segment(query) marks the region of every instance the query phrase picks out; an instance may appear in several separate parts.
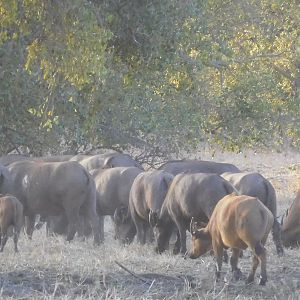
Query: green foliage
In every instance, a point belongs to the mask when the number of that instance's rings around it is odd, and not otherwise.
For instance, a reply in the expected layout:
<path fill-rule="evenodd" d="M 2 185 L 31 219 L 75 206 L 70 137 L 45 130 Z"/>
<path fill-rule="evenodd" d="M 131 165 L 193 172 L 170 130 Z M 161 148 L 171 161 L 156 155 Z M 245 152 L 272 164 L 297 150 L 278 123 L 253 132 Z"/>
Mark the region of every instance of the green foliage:
<path fill-rule="evenodd" d="M 24 145 L 33 154 L 50 152 L 57 153 L 65 150 L 76 151 L 93 147 L 135 148 L 154 154 L 176 153 L 183 149 L 191 149 L 204 140 L 237 152 L 244 147 L 274 147 L 291 146 L 300 147 L 300 132 L 297 128 L 300 94 L 300 46 L 299 15 L 300 7 L 298 1 L 262 0 L 240 1 L 235 0 L 183 1 L 176 0 L 162 1 L 115 0 L 93 1 L 0 0 L 0 129 L 0 152 L 4 153 Z"/>

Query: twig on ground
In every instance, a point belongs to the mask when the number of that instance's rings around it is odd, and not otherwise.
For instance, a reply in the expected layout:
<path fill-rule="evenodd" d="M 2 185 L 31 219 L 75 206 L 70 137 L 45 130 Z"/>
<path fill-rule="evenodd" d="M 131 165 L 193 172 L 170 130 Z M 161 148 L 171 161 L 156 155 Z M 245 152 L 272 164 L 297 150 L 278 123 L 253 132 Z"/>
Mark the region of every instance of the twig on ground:
<path fill-rule="evenodd" d="M 142 277 L 131 271 L 124 266 L 120 263 L 117 261 L 115 261 L 116 264 L 124 270 L 130 274 L 134 277 L 150 285 L 152 284 L 152 282 L 148 282 L 150 281 Z"/>

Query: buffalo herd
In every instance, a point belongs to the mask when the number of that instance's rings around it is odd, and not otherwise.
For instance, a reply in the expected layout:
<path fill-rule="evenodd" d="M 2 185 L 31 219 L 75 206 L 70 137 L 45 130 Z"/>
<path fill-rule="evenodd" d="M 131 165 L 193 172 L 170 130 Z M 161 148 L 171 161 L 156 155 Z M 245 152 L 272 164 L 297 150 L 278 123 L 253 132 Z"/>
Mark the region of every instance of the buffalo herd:
<path fill-rule="evenodd" d="M 249 248 L 253 254 L 252 268 L 246 282 L 252 282 L 257 268 L 260 263 L 261 273 L 260 284 L 264 285 L 267 281 L 266 264 L 266 250 L 264 245 L 271 230 L 278 256 L 283 255 L 283 246 L 290 247 L 300 244 L 300 190 L 291 206 L 283 216 L 280 224 L 277 217 L 276 193 L 271 183 L 259 173 L 251 172 L 244 172 L 232 164 L 198 160 L 175 160 L 164 163 L 158 169 L 145 171 L 141 165 L 129 155 L 113 151 L 95 155 L 70 155 L 39 157 L 30 157 L 19 155 L 8 155 L 0 157 L 0 235 L 2 252 L 9 235 L 9 228 L 13 228 L 14 250 L 18 251 L 17 244 L 20 231 L 24 225 L 27 236 L 31 239 L 34 229 L 46 222 L 47 234 L 64 234 L 67 241 L 71 241 L 75 235 L 86 237 L 92 234 L 96 246 L 104 241 L 104 216 L 110 216 L 113 221 L 116 239 L 123 243 L 132 243 L 135 237 L 138 243 L 155 242 L 155 251 L 160 254 L 168 248 L 172 234 L 178 236 L 173 249 L 174 254 L 180 253 L 191 258 L 196 258 L 212 249 L 217 262 L 216 280 L 220 277 L 222 262 L 228 257 L 225 249 L 230 248 L 232 252 L 230 262 L 234 278 L 239 280 L 241 273 L 237 262 L 243 250 Z M 187 251 L 186 241 L 187 237 L 187 229 L 191 234 L 191 249 Z M 39 216 L 39 224 L 35 223 Z"/>

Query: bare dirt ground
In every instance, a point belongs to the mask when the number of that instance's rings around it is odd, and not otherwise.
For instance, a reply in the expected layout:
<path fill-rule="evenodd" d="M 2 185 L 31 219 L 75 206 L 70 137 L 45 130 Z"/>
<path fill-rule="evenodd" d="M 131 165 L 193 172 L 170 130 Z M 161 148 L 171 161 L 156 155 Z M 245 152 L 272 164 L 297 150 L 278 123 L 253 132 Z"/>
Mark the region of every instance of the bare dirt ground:
<path fill-rule="evenodd" d="M 67 244 L 62 237 L 55 237 L 47 238 L 44 229 L 34 232 L 34 236 L 31 242 L 22 234 L 19 243 L 20 253 L 14 254 L 12 240 L 8 241 L 0 260 L 0 299 L 7 299 L 250 299 L 300 299 L 300 249 L 286 249 L 284 257 L 280 258 L 276 255 L 275 247 L 270 236 L 266 246 L 268 253 L 268 283 L 264 288 L 257 284 L 259 273 L 254 284 L 247 285 L 242 281 L 232 283 L 229 265 L 223 264 L 223 279 L 218 284 L 214 284 L 214 258 L 208 255 L 195 260 L 185 259 L 180 256 L 173 256 L 170 252 L 160 255 L 154 253 L 154 245 L 140 246 L 135 243 L 125 247 L 119 245 L 113 238 L 111 224 L 107 219 L 105 243 L 97 248 L 93 246 L 92 240 L 83 241 L 77 240 Z M 259 171 L 272 182 L 277 192 L 278 204 L 278 215 L 282 214 L 292 201 L 296 190 L 300 187 L 300 154 L 294 153 L 258 153 L 249 152 L 239 154 L 217 153 L 213 159 L 217 161 L 232 162 L 244 170 Z M 250 268 L 251 263 L 250 252 L 246 251 L 244 256 L 240 261 L 241 270 L 246 275 Z M 212 159 L 209 152 L 199 152 L 190 158 Z"/>

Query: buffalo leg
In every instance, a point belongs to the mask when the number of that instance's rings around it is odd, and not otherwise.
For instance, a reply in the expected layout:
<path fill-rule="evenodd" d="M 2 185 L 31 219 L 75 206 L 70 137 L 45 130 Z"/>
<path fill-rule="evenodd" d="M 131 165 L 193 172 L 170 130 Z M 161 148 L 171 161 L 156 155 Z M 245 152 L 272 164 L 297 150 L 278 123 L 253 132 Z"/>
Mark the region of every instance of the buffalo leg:
<path fill-rule="evenodd" d="M 247 279 L 246 282 L 248 284 L 253 282 L 254 280 L 254 276 L 259 263 L 259 261 L 258 257 L 254 254 L 253 256 L 252 263 L 252 268 L 250 274 L 249 274 Z"/>
<path fill-rule="evenodd" d="M 252 269 L 247 279 L 246 283 L 250 283 L 254 281 L 254 276 L 259 263 L 261 264 L 261 274 L 260 285 L 265 285 L 266 281 L 267 282 L 266 263 L 266 253 L 265 249 L 260 242 L 255 247 L 253 255 Z"/>
<path fill-rule="evenodd" d="M 281 226 L 279 222 L 278 222 L 276 218 L 274 218 L 274 221 L 272 231 L 273 240 L 276 247 L 276 249 L 278 256 L 282 256 L 284 253 L 282 241 L 281 232 Z"/>
<path fill-rule="evenodd" d="M 73 239 L 78 228 L 79 212 L 79 210 L 77 209 L 70 209 L 66 211 L 66 215 L 68 220 L 68 229 L 67 236 L 66 240 L 69 242 Z"/>
<path fill-rule="evenodd" d="M 178 228 L 180 239 L 180 253 L 182 254 L 186 254 L 187 249 L 186 248 L 186 228 L 181 224 L 177 222 L 176 224 Z"/>
<path fill-rule="evenodd" d="M 241 251 L 239 250 L 241 249 L 233 248 L 232 251 L 232 255 L 230 259 L 230 263 L 232 270 L 234 278 L 234 280 L 239 280 L 241 276 L 241 272 L 239 268 L 237 267 L 238 263 L 239 256 Z"/>
<path fill-rule="evenodd" d="M 142 245 L 144 245 L 146 241 L 145 236 L 146 233 L 145 230 L 144 222 L 137 216 L 135 212 L 133 214 L 132 212 L 132 217 L 134 224 L 136 228 L 137 234 L 137 242 L 141 244 Z"/>
<path fill-rule="evenodd" d="M 148 241 L 149 243 L 153 243 L 154 239 L 154 236 L 153 229 L 148 223 L 146 231 L 146 236 L 148 237 Z"/>
<path fill-rule="evenodd" d="M 15 227 L 14 231 L 14 235 L 13 239 L 14 243 L 14 250 L 17 254 L 18 251 L 18 249 L 17 245 L 20 231 L 18 231 Z"/>
<path fill-rule="evenodd" d="M 26 219 L 25 217 L 26 223 L 25 221 L 26 229 L 26 234 L 29 239 L 32 239 L 33 231 L 34 231 L 35 219 L 35 215 L 28 215 Z"/>
<path fill-rule="evenodd" d="M 3 236 L 1 242 L 1 247 L 0 252 L 3 252 L 3 250 L 8 238 L 7 233 L 7 231 Z"/>
<path fill-rule="evenodd" d="M 216 259 L 216 274 L 215 272 L 216 277 L 216 281 L 220 280 L 221 272 L 223 257 L 223 247 L 221 247 L 217 245 L 213 241 L 213 247 L 214 255 Z"/>
<path fill-rule="evenodd" d="M 260 262 L 261 268 L 261 276 L 259 284 L 261 285 L 265 285 L 267 281 L 266 263 L 266 252 L 264 251 L 263 253 L 259 255 L 259 258 L 258 256 Z"/>
<path fill-rule="evenodd" d="M 174 246 L 173 253 L 175 255 L 179 253 L 180 251 L 181 244 L 180 239 L 180 235 L 178 229 L 176 233 L 177 238 Z"/>
<path fill-rule="evenodd" d="M 98 217 L 99 221 L 99 231 L 100 239 L 100 243 L 104 242 L 104 218 L 106 217 L 101 215 Z"/>
<path fill-rule="evenodd" d="M 90 221 L 92 227 L 94 238 L 94 244 L 98 245 L 104 241 L 104 230 L 102 229 L 104 226 L 104 218 L 102 217 L 99 218 L 97 214 L 95 209 L 92 209 L 92 207 L 89 207 L 88 210 L 88 217 Z"/>

